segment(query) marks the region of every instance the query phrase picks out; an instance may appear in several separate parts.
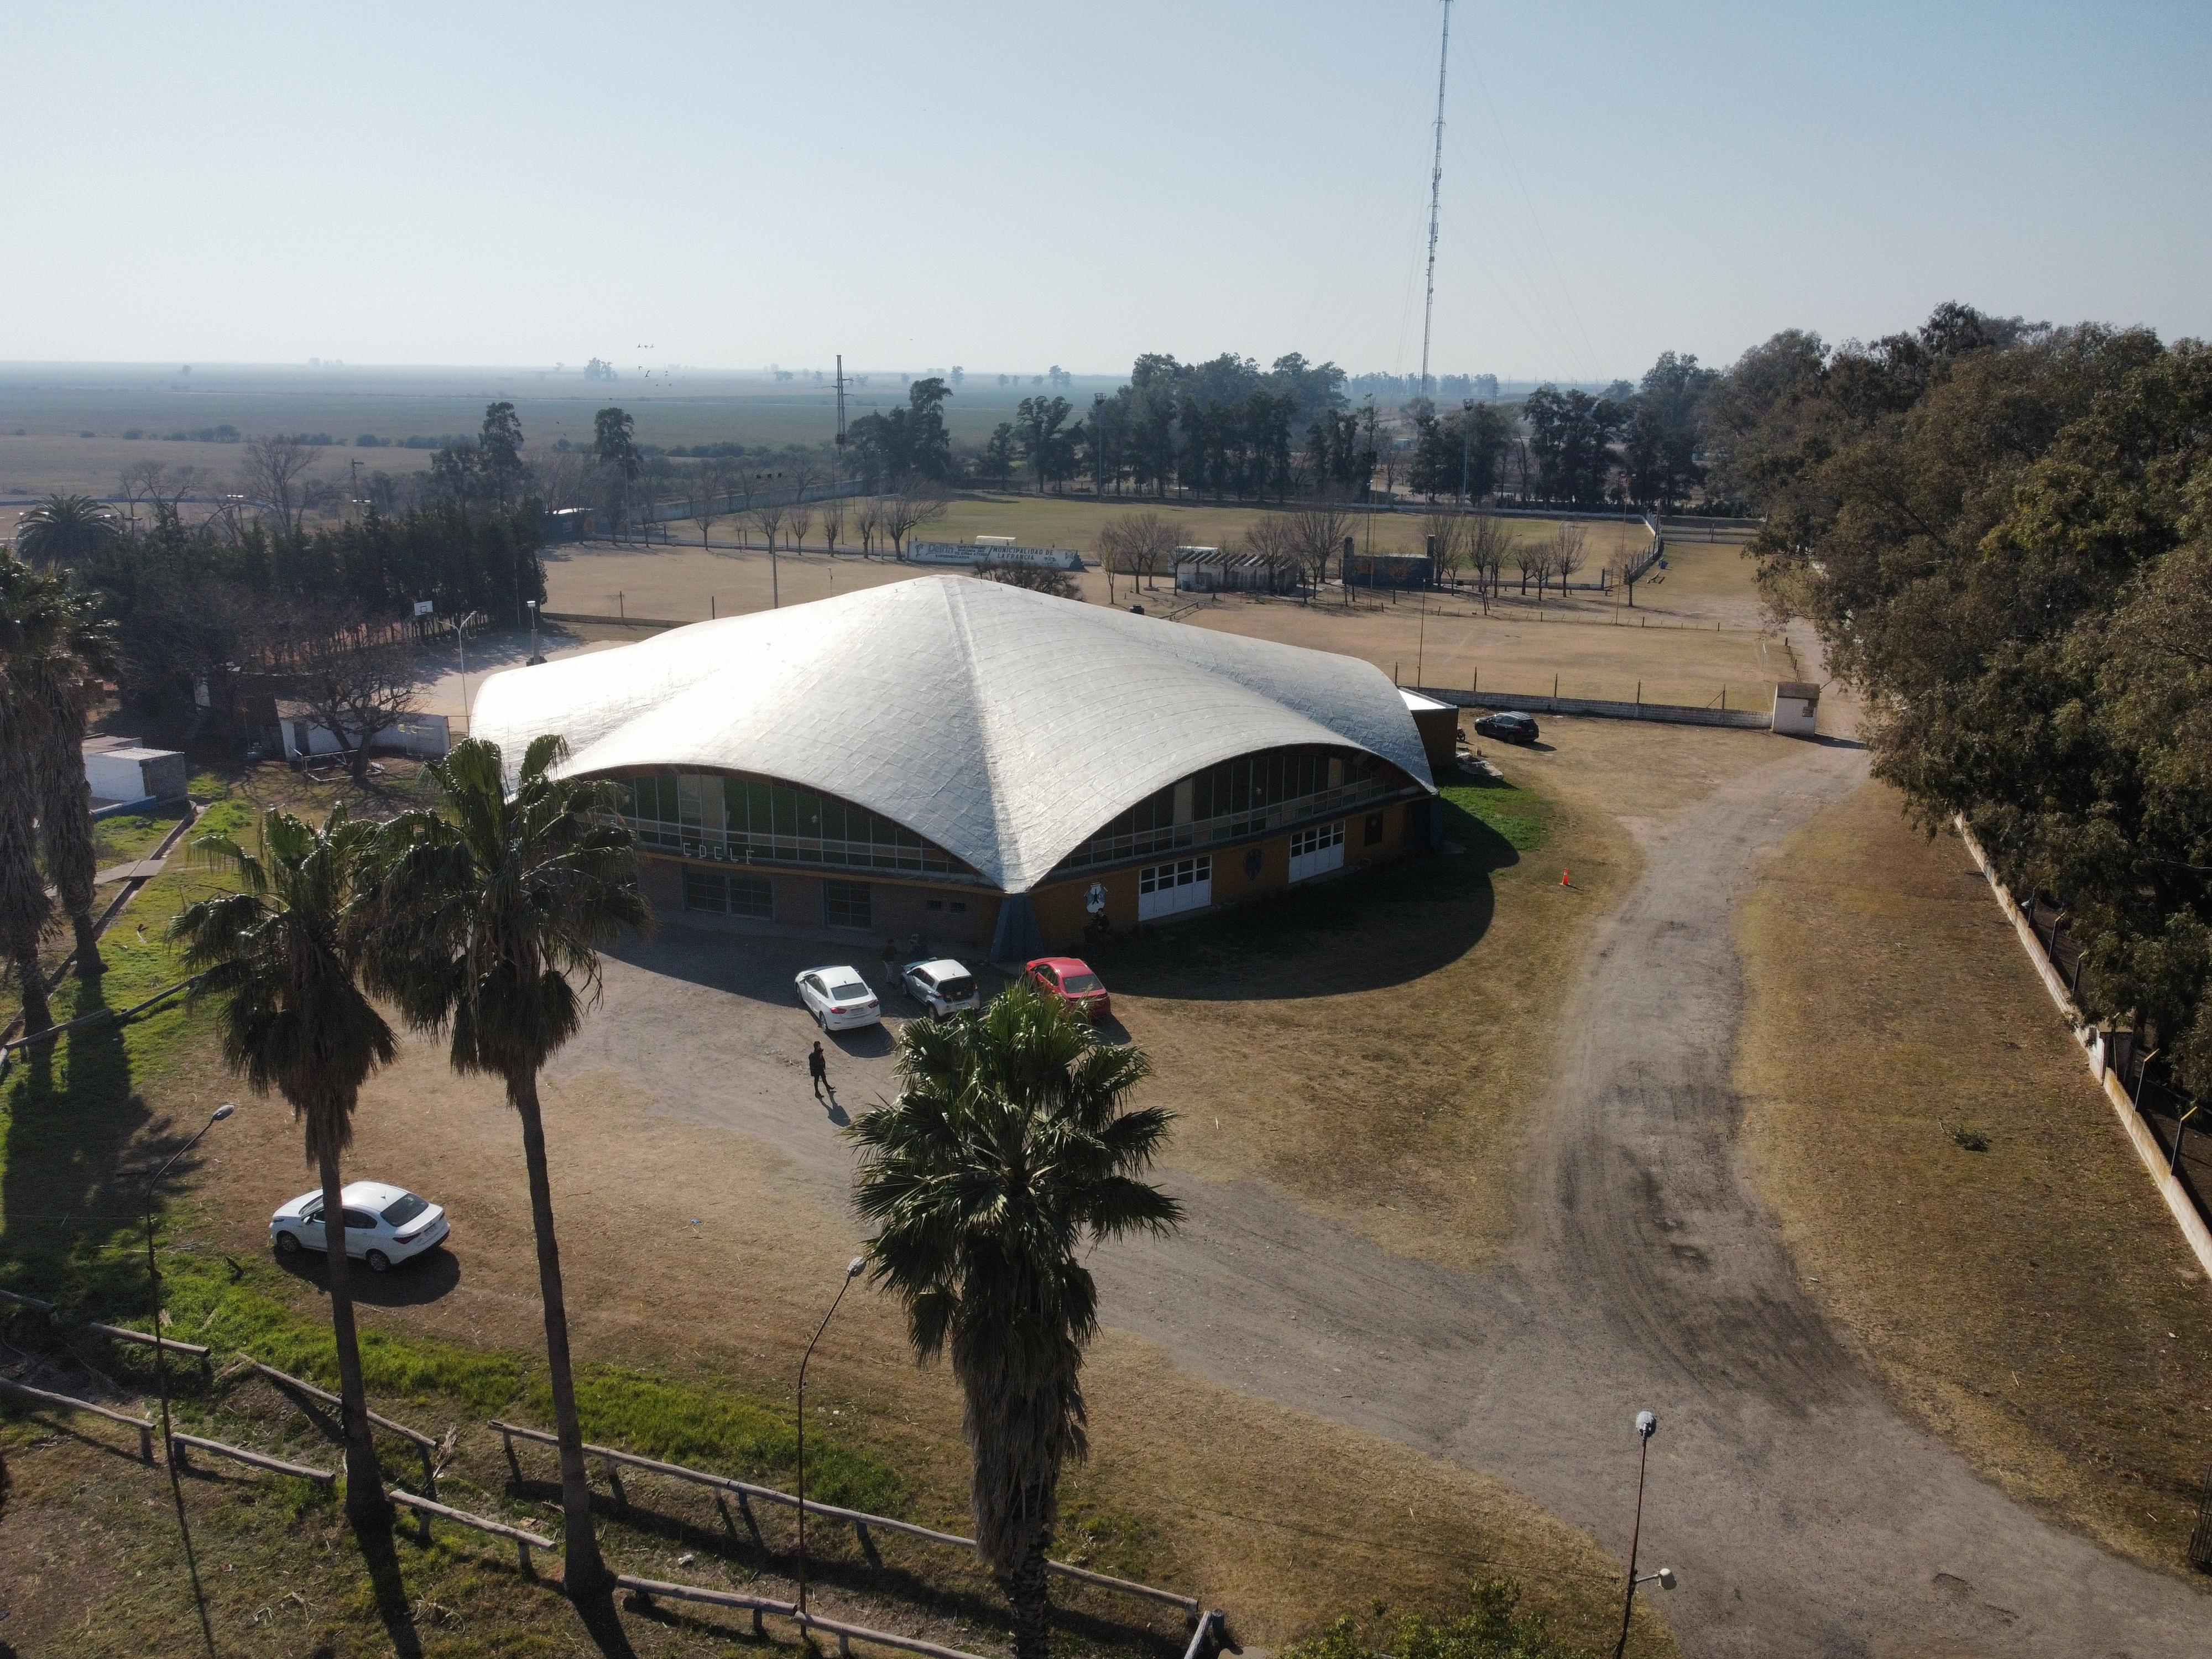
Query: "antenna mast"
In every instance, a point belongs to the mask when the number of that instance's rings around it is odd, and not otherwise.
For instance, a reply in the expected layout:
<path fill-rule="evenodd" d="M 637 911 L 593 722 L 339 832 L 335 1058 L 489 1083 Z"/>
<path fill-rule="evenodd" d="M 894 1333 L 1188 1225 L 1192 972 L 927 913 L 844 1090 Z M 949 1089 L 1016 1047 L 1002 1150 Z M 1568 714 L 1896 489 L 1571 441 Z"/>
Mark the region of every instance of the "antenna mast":
<path fill-rule="evenodd" d="M 837 354 L 836 360 L 836 446 L 841 449 L 847 444 L 844 380 L 842 368 L 842 354 Z"/>
<path fill-rule="evenodd" d="M 1434 270 L 1437 238 L 1441 177 L 1441 155 L 1443 133 L 1445 77 L 1448 58 L 1449 9 L 1450 0 L 1443 0 L 1442 43 L 1440 46 L 1437 108 L 1434 126 L 1434 155 L 1432 167 L 1431 212 L 1428 235 L 1426 296 L 1425 305 L 1424 337 L 1419 386 L 1419 394 L 1425 397 L 1430 390 L 1429 365 L 1434 294 Z"/>

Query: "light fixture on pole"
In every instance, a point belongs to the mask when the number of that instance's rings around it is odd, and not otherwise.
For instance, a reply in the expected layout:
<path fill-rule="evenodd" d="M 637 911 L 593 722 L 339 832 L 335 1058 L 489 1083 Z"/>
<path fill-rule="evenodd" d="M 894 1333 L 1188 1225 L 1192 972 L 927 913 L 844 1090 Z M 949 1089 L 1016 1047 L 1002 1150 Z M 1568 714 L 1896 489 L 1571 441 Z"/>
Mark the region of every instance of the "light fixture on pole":
<path fill-rule="evenodd" d="M 529 611 L 532 641 L 531 653 L 525 665 L 538 665 L 546 661 L 539 647 L 538 629 L 540 601 L 536 599 L 525 601 Z"/>
<path fill-rule="evenodd" d="M 797 1605 L 803 1633 L 807 1605 L 805 1467 L 805 1387 L 806 1369 L 816 1346 L 854 1279 L 866 1269 L 866 1257 L 855 1256 L 848 1264 L 840 1287 L 803 1355 L 798 1379 L 797 1493 L 798 1526 L 798 1585 Z"/>
<path fill-rule="evenodd" d="M 1613 1652 L 1613 1659 L 1624 1659 L 1636 1589 L 1638 1583 L 1656 1581 L 1666 1590 L 1675 1589 L 1678 1580 L 1673 1568 L 1662 1567 L 1656 1573 L 1639 1578 L 1636 1571 L 1648 1446 L 1658 1426 L 1656 1414 L 1646 1409 L 1636 1414 L 1635 1428 L 1639 1438 L 1639 1461 L 1638 1484 L 1627 1571 L 1622 1624 Z"/>

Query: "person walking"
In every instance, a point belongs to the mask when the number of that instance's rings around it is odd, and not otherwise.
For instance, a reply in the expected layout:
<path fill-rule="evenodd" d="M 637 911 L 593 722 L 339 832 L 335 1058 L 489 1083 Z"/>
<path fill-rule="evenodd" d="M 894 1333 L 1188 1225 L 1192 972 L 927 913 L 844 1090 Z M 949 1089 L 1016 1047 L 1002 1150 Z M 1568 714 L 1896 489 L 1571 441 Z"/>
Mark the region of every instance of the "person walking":
<path fill-rule="evenodd" d="M 826 1058 L 821 1042 L 817 1041 L 813 1043 L 807 1062 L 815 1097 L 818 1100 L 824 1099 L 824 1091 L 827 1086 Z M 830 1097 L 834 1103 L 834 1090 L 830 1090 Z"/>

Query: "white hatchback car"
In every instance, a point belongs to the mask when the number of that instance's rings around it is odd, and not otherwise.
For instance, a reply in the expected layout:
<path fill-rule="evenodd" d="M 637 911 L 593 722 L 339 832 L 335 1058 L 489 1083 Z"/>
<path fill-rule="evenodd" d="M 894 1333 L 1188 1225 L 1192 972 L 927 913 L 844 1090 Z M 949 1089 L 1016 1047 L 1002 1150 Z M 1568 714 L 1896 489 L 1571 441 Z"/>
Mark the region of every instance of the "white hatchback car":
<path fill-rule="evenodd" d="M 908 963 L 902 971 L 902 982 L 908 995 L 921 1006 L 930 1018 L 940 1018 L 957 1011 L 977 1009 L 981 1005 L 976 978 L 957 960 L 940 958 Z"/>
<path fill-rule="evenodd" d="M 824 1030 L 846 1030 L 879 1023 L 879 1001 L 856 969 L 842 965 L 817 968 L 799 973 L 795 981 L 800 1001 Z"/>
<path fill-rule="evenodd" d="M 356 1181 L 342 1189 L 347 1255 L 363 1260 L 373 1272 L 380 1273 L 434 1248 L 447 1237 L 450 1228 L 443 1208 L 393 1184 Z M 277 1209 L 270 1225 L 273 1246 L 281 1255 L 291 1255 L 305 1251 L 321 1253 L 328 1249 L 320 1188 L 295 1198 Z"/>

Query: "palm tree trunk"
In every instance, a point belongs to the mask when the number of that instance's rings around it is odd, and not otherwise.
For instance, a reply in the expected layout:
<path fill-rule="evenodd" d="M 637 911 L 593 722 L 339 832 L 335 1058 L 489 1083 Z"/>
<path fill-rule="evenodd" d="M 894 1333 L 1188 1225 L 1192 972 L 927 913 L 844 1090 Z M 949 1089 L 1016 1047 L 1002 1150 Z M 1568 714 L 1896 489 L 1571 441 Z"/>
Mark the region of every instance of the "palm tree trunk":
<path fill-rule="evenodd" d="M 326 1274 L 338 1368 L 347 1485 L 346 1509 L 349 1519 L 357 1525 L 388 1523 L 389 1513 L 368 1423 L 356 1323 L 349 1283 L 349 1261 L 345 1249 L 339 1159 L 331 1153 L 319 1159 L 326 1242 Z"/>
<path fill-rule="evenodd" d="M 611 1580 L 599 1551 L 592 1522 L 580 1419 L 575 1406 L 568 1327 L 535 1068 L 512 1072 L 506 1079 L 508 1096 L 521 1121 L 540 1282 L 550 1383 L 556 1419 L 564 1518 L 564 1587 L 572 1600 L 606 1593 Z"/>
<path fill-rule="evenodd" d="M 1012 1607 L 1015 1659 L 1048 1659 L 1050 1623 L 1049 1583 L 1047 1568 L 1049 1538 L 1047 1529 L 1040 1525 L 1030 1527 L 1021 1558 L 1014 1571 L 1002 1578 L 1002 1587 Z"/>
<path fill-rule="evenodd" d="M 26 1032 L 42 1031 L 52 1024 L 38 950 L 52 908 L 38 866 L 29 781 L 20 747 L 25 735 L 21 724 L 7 720 L 7 709 L 0 707 L 0 957 L 17 972 Z"/>
<path fill-rule="evenodd" d="M 81 980 L 104 973 L 93 915 L 97 856 L 92 826 L 89 786 L 83 769 L 81 717 L 72 719 L 70 709 L 49 704 L 30 765 L 37 778 L 40 826 L 48 868 L 75 931 L 76 973 Z"/>

